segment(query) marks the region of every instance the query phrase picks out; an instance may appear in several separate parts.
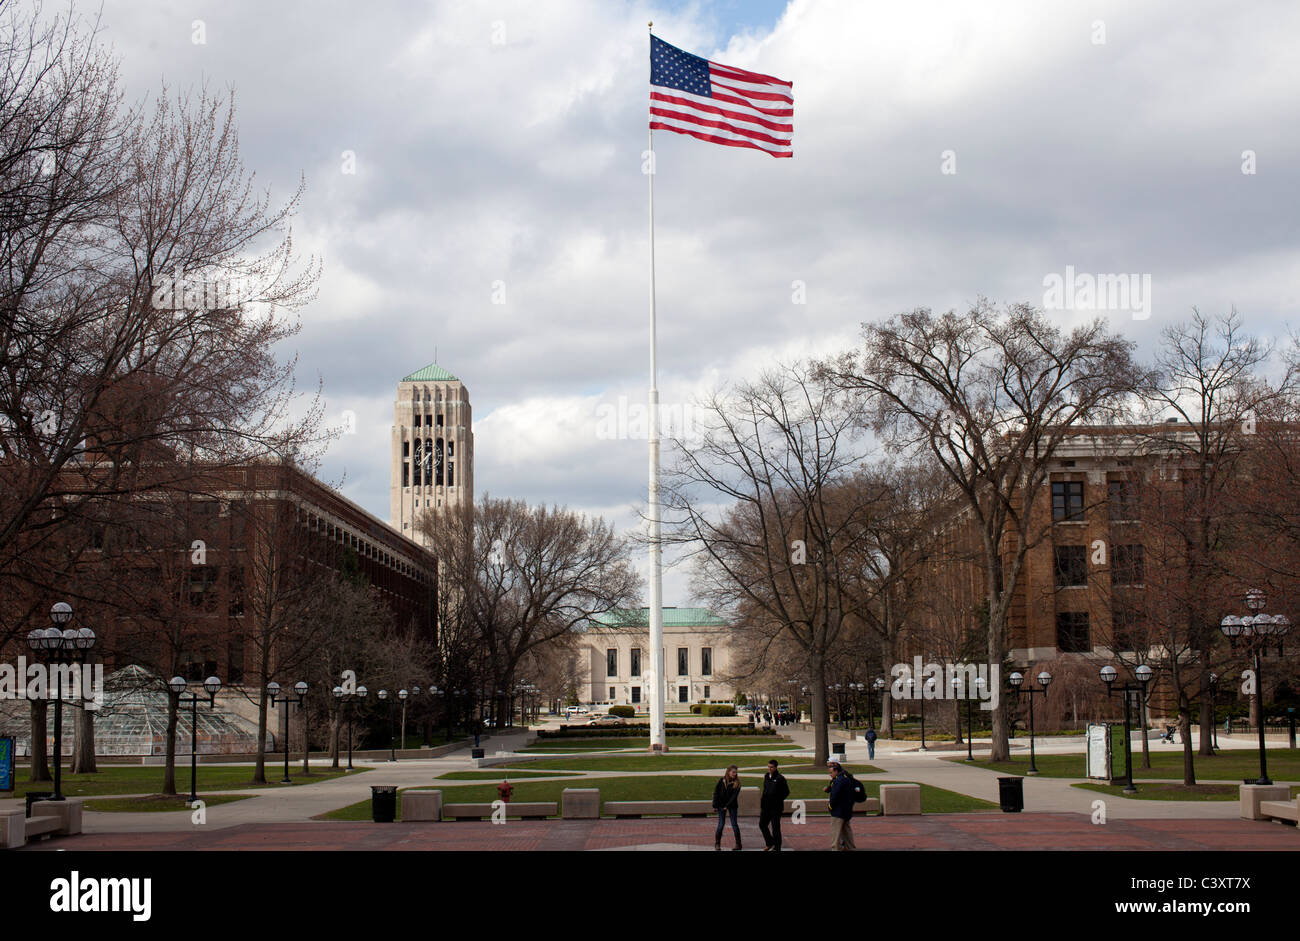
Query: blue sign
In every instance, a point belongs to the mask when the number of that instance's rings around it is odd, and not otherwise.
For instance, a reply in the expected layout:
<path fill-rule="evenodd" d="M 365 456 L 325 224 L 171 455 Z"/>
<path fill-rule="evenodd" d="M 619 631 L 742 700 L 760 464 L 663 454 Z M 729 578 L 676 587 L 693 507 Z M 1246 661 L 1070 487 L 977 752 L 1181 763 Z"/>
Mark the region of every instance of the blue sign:
<path fill-rule="evenodd" d="M 14 737 L 0 737 L 0 792 L 13 791 L 14 753 Z"/>

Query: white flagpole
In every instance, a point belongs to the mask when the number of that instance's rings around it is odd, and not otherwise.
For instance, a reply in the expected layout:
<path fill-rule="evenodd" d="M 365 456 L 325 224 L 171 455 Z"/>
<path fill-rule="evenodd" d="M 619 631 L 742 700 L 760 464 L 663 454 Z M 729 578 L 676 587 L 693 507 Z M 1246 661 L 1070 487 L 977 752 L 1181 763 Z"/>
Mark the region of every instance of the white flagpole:
<path fill-rule="evenodd" d="M 653 130 L 648 130 L 649 156 L 650 348 L 649 429 L 649 613 L 650 653 L 653 679 L 648 693 L 650 698 L 650 749 L 655 752 L 666 751 L 664 707 L 664 664 L 661 568 L 661 524 L 659 482 L 659 433 L 656 348 L 657 344 L 655 280 L 653 186 L 656 168 L 653 146 Z"/>

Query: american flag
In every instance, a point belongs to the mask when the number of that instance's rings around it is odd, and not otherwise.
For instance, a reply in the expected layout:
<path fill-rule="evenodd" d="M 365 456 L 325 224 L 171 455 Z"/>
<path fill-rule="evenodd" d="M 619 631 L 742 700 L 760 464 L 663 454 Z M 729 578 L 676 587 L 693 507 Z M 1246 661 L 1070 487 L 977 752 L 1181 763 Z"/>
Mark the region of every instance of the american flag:
<path fill-rule="evenodd" d="M 769 76 L 716 63 L 688 53 L 651 35 L 650 129 L 660 129 L 688 135 L 717 144 L 758 149 L 777 157 L 792 157 L 793 83 Z"/>

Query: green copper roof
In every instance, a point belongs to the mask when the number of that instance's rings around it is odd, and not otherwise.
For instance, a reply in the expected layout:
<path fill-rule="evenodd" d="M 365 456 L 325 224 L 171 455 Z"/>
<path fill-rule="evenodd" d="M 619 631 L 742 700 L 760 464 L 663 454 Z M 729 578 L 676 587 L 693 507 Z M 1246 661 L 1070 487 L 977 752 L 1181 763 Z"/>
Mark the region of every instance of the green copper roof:
<path fill-rule="evenodd" d="M 453 375 L 435 363 L 432 363 L 417 371 L 404 377 L 401 381 L 459 381 L 457 377 Z"/>
<path fill-rule="evenodd" d="M 726 626 L 726 621 L 713 614 L 706 608 L 690 607 L 683 608 L 665 607 L 663 611 L 663 623 L 665 627 L 702 626 Z M 616 627 L 648 627 L 648 607 L 642 607 L 636 610 L 617 610 L 594 616 L 593 621 L 603 626 Z"/>

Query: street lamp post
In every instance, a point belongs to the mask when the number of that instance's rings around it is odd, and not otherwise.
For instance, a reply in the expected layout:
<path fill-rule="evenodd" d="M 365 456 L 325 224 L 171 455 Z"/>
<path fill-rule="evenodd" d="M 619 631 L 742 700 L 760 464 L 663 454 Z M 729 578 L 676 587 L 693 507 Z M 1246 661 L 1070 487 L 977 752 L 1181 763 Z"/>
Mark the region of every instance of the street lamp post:
<path fill-rule="evenodd" d="M 1259 589 L 1251 589 L 1246 596 L 1246 605 L 1256 614 L 1243 617 L 1228 615 L 1221 620 L 1221 631 L 1229 640 L 1231 648 L 1235 651 L 1238 639 L 1242 639 L 1252 657 L 1255 691 L 1258 701 L 1258 740 L 1260 767 L 1260 776 L 1256 781 L 1245 780 L 1249 784 L 1269 785 L 1273 782 L 1268 778 L 1265 736 L 1264 688 L 1262 678 L 1262 666 L 1264 653 L 1270 639 L 1277 638 L 1279 653 L 1281 654 L 1282 638 L 1289 631 L 1290 621 L 1285 615 L 1271 615 L 1260 613 L 1266 602 L 1265 593 Z"/>
<path fill-rule="evenodd" d="M 304 681 L 300 681 L 293 686 L 294 695 L 290 696 L 287 692 L 283 697 L 279 696 L 281 688 L 279 683 L 273 681 L 266 686 L 272 705 L 284 705 L 283 721 L 284 753 L 284 776 L 281 783 L 292 783 L 289 774 L 289 727 L 288 718 L 290 704 L 303 704 L 309 685 Z M 307 753 L 307 743 L 304 737 L 304 752 Z"/>
<path fill-rule="evenodd" d="M 966 717 L 967 727 L 966 738 L 968 749 L 968 754 L 965 760 L 973 762 L 973 723 L 971 707 L 972 697 L 966 688 L 963 677 L 953 676 L 953 686 L 955 691 L 960 690 L 960 695 L 966 700 Z M 975 679 L 976 693 L 977 698 L 980 689 L 984 686 L 984 680 L 981 676 Z M 959 717 L 959 732 L 960 730 L 960 715 Z"/>
<path fill-rule="evenodd" d="M 1217 704 L 1217 683 L 1219 678 L 1216 673 L 1211 672 L 1209 678 L 1209 685 L 1211 700 L 1211 720 L 1210 724 L 1212 732 L 1211 736 L 1212 742 L 1212 749 L 1218 750 L 1217 735 L 1217 729 L 1218 725 L 1216 712 Z"/>
<path fill-rule="evenodd" d="M 1125 748 L 1126 772 L 1124 793 L 1131 794 L 1137 793 L 1133 772 L 1131 740 L 1130 697 L 1137 693 L 1139 706 L 1144 701 L 1145 695 L 1154 674 L 1152 668 L 1146 664 L 1141 664 L 1135 671 L 1138 682 L 1137 686 L 1129 683 L 1119 687 L 1113 686 L 1118 675 L 1114 666 L 1106 665 L 1100 669 L 1100 678 L 1107 687 L 1108 697 L 1118 690 L 1123 695 L 1124 709 Z"/>
<path fill-rule="evenodd" d="M 332 689 L 332 694 L 345 711 L 348 731 L 348 752 L 347 771 L 353 771 L 352 725 L 353 721 L 353 713 L 356 700 L 364 700 L 368 693 L 368 689 L 364 686 L 357 686 L 354 692 L 345 692 L 342 687 L 337 686 Z"/>
<path fill-rule="evenodd" d="M 187 682 L 182 676 L 175 676 L 170 680 L 168 685 L 172 694 L 176 696 L 178 708 L 189 704 L 191 713 L 191 787 L 189 803 L 193 804 L 197 799 L 196 788 L 197 744 L 197 707 L 200 697 L 195 693 L 187 692 L 188 686 Z M 215 708 L 215 697 L 222 685 L 220 679 L 215 676 L 209 676 L 202 685 L 207 694 L 209 709 Z"/>
<path fill-rule="evenodd" d="M 36 628 L 28 634 L 27 642 L 32 652 L 45 654 L 49 663 L 59 665 L 82 663 L 97 640 L 94 631 L 89 628 L 74 629 L 68 626 L 73 617 L 72 607 L 63 601 L 52 605 L 50 616 L 54 626 L 47 629 Z M 63 671 L 59 670 L 52 685 L 55 691 L 54 741 L 54 794 L 51 800 L 60 801 L 65 799 L 61 789 L 62 703 Z"/>
<path fill-rule="evenodd" d="M 381 689 L 377 694 L 380 701 L 388 703 L 390 722 L 390 762 L 396 762 L 395 749 L 395 702 L 390 696 L 387 690 Z M 406 691 L 402 690 L 399 695 L 405 698 Z"/>
<path fill-rule="evenodd" d="M 1038 695 L 1045 695 L 1052 680 L 1051 674 L 1044 670 L 1036 677 L 1040 685 L 1038 688 L 1023 686 L 1024 678 L 1020 672 L 1013 672 L 1008 679 L 1017 698 L 1023 693 L 1029 696 L 1030 752 L 1030 768 L 1027 772 L 1028 775 L 1037 775 L 1035 747 L 1035 731 L 1033 713 L 1033 696 Z"/>
<path fill-rule="evenodd" d="M 878 677 L 873 680 L 872 685 L 873 694 L 869 699 L 869 727 L 874 729 L 874 699 L 882 694 L 886 684 L 883 678 Z M 882 723 L 884 718 L 883 713 L 884 707 L 882 701 Z"/>

